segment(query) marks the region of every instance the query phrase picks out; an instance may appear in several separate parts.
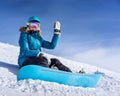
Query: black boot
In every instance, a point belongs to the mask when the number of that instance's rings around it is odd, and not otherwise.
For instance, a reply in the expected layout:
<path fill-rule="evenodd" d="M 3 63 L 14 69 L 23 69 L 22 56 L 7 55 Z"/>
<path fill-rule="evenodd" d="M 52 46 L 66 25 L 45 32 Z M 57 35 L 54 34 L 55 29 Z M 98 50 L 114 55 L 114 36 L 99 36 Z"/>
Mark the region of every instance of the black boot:
<path fill-rule="evenodd" d="M 49 67 L 53 67 L 53 66 L 58 68 L 58 69 L 63 71 L 72 72 L 68 67 L 62 64 L 59 60 L 55 58 L 51 58 L 51 63 Z"/>

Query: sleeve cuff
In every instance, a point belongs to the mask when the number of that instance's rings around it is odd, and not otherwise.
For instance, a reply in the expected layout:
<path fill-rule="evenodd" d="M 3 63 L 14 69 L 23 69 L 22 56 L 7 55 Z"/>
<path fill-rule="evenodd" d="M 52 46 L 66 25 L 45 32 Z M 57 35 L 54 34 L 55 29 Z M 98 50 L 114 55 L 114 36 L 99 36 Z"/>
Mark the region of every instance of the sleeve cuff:
<path fill-rule="evenodd" d="M 58 32 L 54 32 L 54 34 L 56 34 L 60 35 L 62 33 Z"/>

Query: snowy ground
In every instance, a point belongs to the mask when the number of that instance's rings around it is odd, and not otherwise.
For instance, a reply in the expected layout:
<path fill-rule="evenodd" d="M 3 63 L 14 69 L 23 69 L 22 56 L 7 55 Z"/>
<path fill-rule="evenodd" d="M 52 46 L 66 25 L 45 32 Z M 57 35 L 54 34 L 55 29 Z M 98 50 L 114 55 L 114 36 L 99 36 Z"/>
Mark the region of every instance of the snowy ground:
<path fill-rule="evenodd" d="M 61 57 L 56 57 L 58 58 L 65 64 L 71 68 L 73 72 L 77 72 L 82 68 L 84 68 L 85 69 L 87 73 L 92 73 L 96 71 L 99 71 L 105 74 L 103 76 L 100 80 L 95 88 L 87 88 L 77 87 L 62 85 L 55 83 L 47 82 L 39 80 L 29 80 L 17 81 L 16 78 L 17 73 L 19 69 L 17 65 L 17 60 L 19 49 L 18 47 L 14 46 L 8 44 L 0 43 L 0 96 L 120 96 L 120 73 L 117 73 L 113 72 L 100 68 L 86 64 L 65 59 Z M 49 55 L 50 57 L 54 57 L 55 56 Z"/>

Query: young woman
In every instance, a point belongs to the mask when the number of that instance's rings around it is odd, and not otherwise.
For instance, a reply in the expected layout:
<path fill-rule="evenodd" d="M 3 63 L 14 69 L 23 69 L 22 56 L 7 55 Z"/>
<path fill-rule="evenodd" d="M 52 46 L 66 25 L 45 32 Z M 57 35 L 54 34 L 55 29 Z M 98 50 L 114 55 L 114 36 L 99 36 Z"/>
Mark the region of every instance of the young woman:
<path fill-rule="evenodd" d="M 20 34 L 19 42 L 20 50 L 18 61 L 18 63 L 20 67 L 20 68 L 27 65 L 37 65 L 45 67 L 55 67 L 60 70 L 71 72 L 71 70 L 60 62 L 58 59 L 54 58 L 49 58 L 42 53 L 41 50 L 42 46 L 44 48 L 50 49 L 54 49 L 56 46 L 59 38 L 60 32 L 60 22 L 58 21 L 54 23 L 54 34 L 52 38 L 51 42 L 45 40 L 41 37 L 40 26 L 40 19 L 38 17 L 34 16 L 33 16 L 28 19 L 27 24 L 25 27 L 21 27 L 20 30 L 21 33 Z"/>

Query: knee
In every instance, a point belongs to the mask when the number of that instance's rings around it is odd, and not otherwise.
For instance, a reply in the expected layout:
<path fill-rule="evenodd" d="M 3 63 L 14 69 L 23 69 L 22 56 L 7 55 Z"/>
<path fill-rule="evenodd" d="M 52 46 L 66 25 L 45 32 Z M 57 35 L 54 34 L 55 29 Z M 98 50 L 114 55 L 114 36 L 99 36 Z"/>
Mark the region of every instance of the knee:
<path fill-rule="evenodd" d="M 59 60 L 55 58 L 51 58 L 51 63 L 55 63 L 54 64 L 59 62 L 60 64 L 60 61 Z"/>

